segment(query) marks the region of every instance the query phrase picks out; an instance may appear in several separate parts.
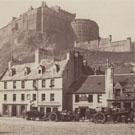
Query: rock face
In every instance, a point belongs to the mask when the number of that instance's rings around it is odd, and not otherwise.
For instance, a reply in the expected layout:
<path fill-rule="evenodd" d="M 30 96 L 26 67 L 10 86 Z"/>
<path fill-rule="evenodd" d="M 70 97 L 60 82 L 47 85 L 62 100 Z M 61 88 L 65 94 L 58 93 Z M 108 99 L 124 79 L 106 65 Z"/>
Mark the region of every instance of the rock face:
<path fill-rule="evenodd" d="M 0 50 L 0 73 L 1 73 L 6 69 L 8 61 L 9 61 L 13 58 L 15 62 L 29 62 L 34 61 L 34 51 L 36 48 L 40 48 L 46 50 L 47 54 L 49 51 L 50 55 L 56 55 L 65 50 L 72 47 L 73 45 L 73 38 L 68 35 L 69 34 L 64 34 L 64 32 L 60 34 L 53 34 L 49 36 L 46 36 L 46 34 L 39 33 L 32 31 L 28 31 L 26 32 L 20 32 L 16 33 L 10 37 L 4 38 L 2 39 L 1 37 Z M 66 32 L 69 33 L 71 32 Z"/>

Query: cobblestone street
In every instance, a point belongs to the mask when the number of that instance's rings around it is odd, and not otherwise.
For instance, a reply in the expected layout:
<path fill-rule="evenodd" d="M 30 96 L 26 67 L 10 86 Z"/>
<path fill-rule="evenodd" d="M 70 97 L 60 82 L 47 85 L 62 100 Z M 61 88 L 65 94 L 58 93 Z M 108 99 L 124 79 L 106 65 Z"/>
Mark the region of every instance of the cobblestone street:
<path fill-rule="evenodd" d="M 33 121 L 27 121 L 23 119 L 17 118 L 0 118 L 0 135 L 135 135 L 135 124 L 96 124 L 89 122 L 55 122 Z"/>

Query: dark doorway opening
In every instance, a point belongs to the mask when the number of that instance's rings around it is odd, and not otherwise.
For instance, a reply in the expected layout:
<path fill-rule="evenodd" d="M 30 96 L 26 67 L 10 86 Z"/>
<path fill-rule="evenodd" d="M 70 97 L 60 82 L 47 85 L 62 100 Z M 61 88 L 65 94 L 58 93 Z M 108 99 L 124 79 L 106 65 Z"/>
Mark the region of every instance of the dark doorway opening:
<path fill-rule="evenodd" d="M 12 116 L 17 116 L 17 109 L 16 105 L 13 105 L 12 108 Z"/>
<path fill-rule="evenodd" d="M 80 118 L 85 118 L 86 116 L 86 111 L 87 107 L 80 107 Z"/>
<path fill-rule="evenodd" d="M 131 109 L 131 102 L 126 102 L 128 103 L 124 103 L 124 108 L 127 110 Z"/>
<path fill-rule="evenodd" d="M 49 107 L 47 107 L 46 110 L 46 114 L 49 114 L 51 112 L 51 108 Z"/>
<path fill-rule="evenodd" d="M 8 105 L 3 105 L 3 115 L 8 115 Z"/>

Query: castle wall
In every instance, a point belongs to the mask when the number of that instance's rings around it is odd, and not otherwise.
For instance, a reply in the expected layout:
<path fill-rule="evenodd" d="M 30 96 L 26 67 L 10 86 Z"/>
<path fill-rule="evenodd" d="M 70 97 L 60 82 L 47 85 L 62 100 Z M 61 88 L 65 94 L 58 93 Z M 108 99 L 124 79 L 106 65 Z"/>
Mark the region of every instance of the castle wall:
<path fill-rule="evenodd" d="M 110 38 L 106 38 L 104 39 L 100 39 L 91 41 L 83 42 L 76 43 L 75 46 L 75 47 L 91 50 L 105 51 L 114 52 L 128 52 L 133 51 L 135 50 L 134 47 L 135 49 L 135 44 L 131 42 L 131 38 L 128 38 L 125 40 L 118 41 L 112 42 Z"/>
<path fill-rule="evenodd" d="M 99 38 L 99 28 L 96 22 L 86 19 L 75 19 L 71 24 L 74 32 L 76 36 L 76 41 L 79 42 L 84 41 L 88 41 L 95 40 Z"/>
<path fill-rule="evenodd" d="M 51 35 L 51 31 L 54 32 L 63 32 L 63 31 L 67 24 L 70 25 L 70 22 L 75 18 L 75 14 L 71 14 L 57 7 L 53 8 L 50 8 L 45 5 L 42 5 L 42 6 L 35 9 L 32 8 L 32 7 L 26 12 L 22 14 L 17 18 L 13 17 L 12 21 L 9 22 L 8 25 L 7 25 L 0 29 L 0 39 L 2 39 L 11 36 L 14 32 L 21 31 L 26 31 L 33 30 L 39 32 L 45 32 L 49 30 L 49 31 Z"/>

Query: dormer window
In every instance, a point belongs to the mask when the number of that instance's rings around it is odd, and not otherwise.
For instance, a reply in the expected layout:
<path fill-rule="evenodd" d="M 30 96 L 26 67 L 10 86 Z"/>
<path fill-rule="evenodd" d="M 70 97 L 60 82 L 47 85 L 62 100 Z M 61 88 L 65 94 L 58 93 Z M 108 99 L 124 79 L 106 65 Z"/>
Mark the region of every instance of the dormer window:
<path fill-rule="evenodd" d="M 29 67 L 25 67 L 24 71 L 24 75 L 28 75 L 30 72 L 30 68 Z"/>
<path fill-rule="evenodd" d="M 58 73 L 60 69 L 60 66 L 57 64 L 56 63 L 53 67 L 53 71 L 54 73 Z"/>
<path fill-rule="evenodd" d="M 45 67 L 41 65 L 38 67 L 38 74 L 43 74 L 45 71 Z"/>
<path fill-rule="evenodd" d="M 11 68 L 9 71 L 9 76 L 12 76 L 16 74 L 16 72 L 15 68 Z"/>
<path fill-rule="evenodd" d="M 60 68 L 61 67 L 57 64 L 55 64 L 56 70 L 56 72 L 59 72 Z"/>

